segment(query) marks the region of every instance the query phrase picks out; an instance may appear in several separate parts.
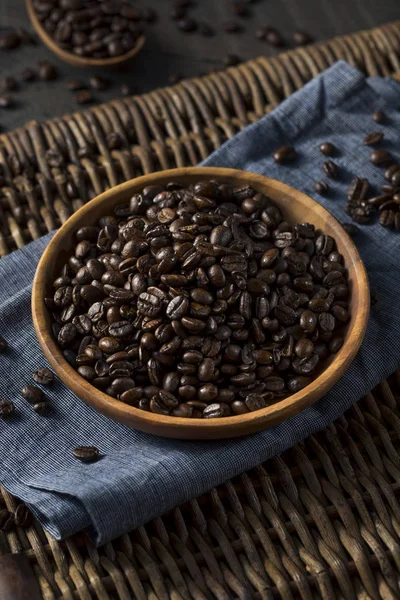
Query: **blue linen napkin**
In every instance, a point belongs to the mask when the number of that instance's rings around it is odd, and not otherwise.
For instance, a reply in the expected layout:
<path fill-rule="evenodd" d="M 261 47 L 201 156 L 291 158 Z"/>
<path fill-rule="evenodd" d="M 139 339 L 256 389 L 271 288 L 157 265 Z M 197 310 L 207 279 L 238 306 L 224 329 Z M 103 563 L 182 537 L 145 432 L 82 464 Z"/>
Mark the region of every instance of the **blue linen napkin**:
<path fill-rule="evenodd" d="M 19 394 L 22 385 L 30 382 L 33 371 L 45 363 L 35 337 L 30 314 L 31 284 L 37 262 L 50 238 L 46 236 L 0 261 L 0 332 L 9 342 L 10 350 L 0 356 L 0 396 L 12 399 L 17 407 L 16 417 L 7 422 L 0 421 L 0 482 L 11 492 L 29 504 L 35 514 L 54 536 L 61 538 L 86 528 L 97 543 L 103 543 L 285 450 L 333 421 L 376 384 L 400 366 L 400 312 L 398 308 L 400 285 L 399 236 L 375 224 L 362 229 L 356 241 L 367 267 L 372 286 L 378 290 L 378 304 L 373 307 L 366 338 L 358 355 L 345 375 L 323 399 L 287 422 L 266 431 L 244 438 L 219 442 L 193 442 L 162 439 L 126 428 L 97 413 L 78 399 L 59 381 L 47 392 L 55 411 L 47 417 L 37 416 Z M 389 80 L 369 80 L 346 63 L 338 63 L 315 79 L 260 121 L 248 127 L 211 156 L 204 164 L 245 169 L 277 178 L 313 196 L 342 221 L 349 221 L 344 212 L 346 191 L 353 174 L 362 175 L 378 186 L 382 179 L 382 173 L 368 162 L 369 149 L 361 144 L 365 133 L 381 129 L 385 135 L 384 145 L 399 159 L 400 137 L 400 113 L 395 111 L 400 101 L 400 86 Z M 313 183 L 321 178 L 323 157 L 317 148 L 327 139 L 341 150 L 335 161 L 341 168 L 341 178 L 331 184 L 332 192 L 328 199 L 316 196 Z M 100 449 L 103 458 L 94 464 L 80 464 L 72 456 L 72 449 L 79 444 L 93 444 Z M 271 157 L 273 150 L 284 144 L 294 144 L 300 157 L 292 166 L 275 165 Z M 381 127 L 371 119 L 372 112 L 379 109 L 386 110 L 390 121 Z"/>

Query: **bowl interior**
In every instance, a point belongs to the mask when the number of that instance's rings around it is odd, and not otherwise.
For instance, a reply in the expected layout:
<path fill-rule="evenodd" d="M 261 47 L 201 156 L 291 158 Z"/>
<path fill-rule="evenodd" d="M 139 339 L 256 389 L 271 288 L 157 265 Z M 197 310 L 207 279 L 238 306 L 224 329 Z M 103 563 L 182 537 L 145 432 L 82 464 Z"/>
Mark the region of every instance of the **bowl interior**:
<path fill-rule="evenodd" d="M 137 40 L 135 46 L 125 53 L 117 56 L 103 59 L 86 57 L 79 56 L 60 47 L 54 39 L 44 28 L 38 18 L 34 9 L 32 0 L 26 0 L 26 8 L 31 22 L 39 36 L 45 45 L 62 60 L 74 66 L 83 68 L 94 67 L 107 67 L 114 68 L 131 59 L 139 53 L 145 41 L 145 36 L 141 35 Z"/>
<path fill-rule="evenodd" d="M 333 216 L 320 205 L 304 194 L 284 184 L 260 175 L 230 169 L 206 168 L 195 167 L 160 172 L 129 181 L 105 192 L 81 208 L 56 233 L 43 255 L 38 267 L 34 283 L 32 298 L 33 319 L 38 339 L 47 358 L 65 384 L 82 399 L 112 418 L 141 430 L 170 437 L 197 439 L 214 439 L 246 434 L 270 426 L 290 417 L 322 397 L 340 377 L 349 365 L 359 348 L 365 332 L 369 309 L 369 291 L 366 273 L 361 259 L 351 239 Z M 110 215 L 117 204 L 127 202 L 134 193 L 153 183 L 164 184 L 170 181 L 176 181 L 185 185 L 211 178 L 218 178 L 237 185 L 250 184 L 258 190 L 271 197 L 281 209 L 285 218 L 290 222 L 309 222 L 319 229 L 335 238 L 338 249 L 344 257 L 351 293 L 350 309 L 351 313 L 344 344 L 338 353 L 329 357 L 323 364 L 323 371 L 304 389 L 264 409 L 243 415 L 214 419 L 188 419 L 158 415 L 129 406 L 101 392 L 77 374 L 75 370 L 66 362 L 51 333 L 51 316 L 44 303 L 44 297 L 54 292 L 52 284 L 62 267 L 72 254 L 75 233 L 79 227 L 93 224 L 102 216 Z"/>

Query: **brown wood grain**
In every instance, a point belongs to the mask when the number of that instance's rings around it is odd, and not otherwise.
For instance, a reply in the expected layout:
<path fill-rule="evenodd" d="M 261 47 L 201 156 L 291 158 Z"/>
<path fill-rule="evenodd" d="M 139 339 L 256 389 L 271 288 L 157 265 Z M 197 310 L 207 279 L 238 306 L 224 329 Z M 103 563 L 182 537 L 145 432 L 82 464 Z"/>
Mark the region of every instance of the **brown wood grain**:
<path fill-rule="evenodd" d="M 101 59 L 82 57 L 62 49 L 46 31 L 38 19 L 34 9 L 32 0 L 25 0 L 28 14 L 32 24 L 35 30 L 44 44 L 48 47 L 50 51 L 57 55 L 59 58 L 73 66 L 84 68 L 113 68 L 118 67 L 134 58 L 140 51 L 144 45 L 145 39 L 143 35 L 139 37 L 135 46 L 127 52 L 119 56 Z"/>
<path fill-rule="evenodd" d="M 365 333 L 369 312 L 369 288 L 365 268 L 354 244 L 337 220 L 323 207 L 306 195 L 285 184 L 257 174 L 230 169 L 192 167 L 159 172 L 128 181 L 105 192 L 84 206 L 69 218 L 53 238 L 44 253 L 38 266 L 33 286 L 32 299 L 32 314 L 37 337 L 46 357 L 63 382 L 80 398 L 111 418 L 130 426 L 153 434 L 184 439 L 210 439 L 225 438 L 248 434 L 269 427 L 293 416 L 322 397 L 341 377 L 356 355 Z M 151 184 L 165 184 L 171 180 L 186 184 L 210 178 L 221 178 L 237 185 L 247 183 L 273 198 L 289 222 L 310 222 L 325 233 L 334 237 L 347 267 L 351 294 L 351 316 L 344 344 L 340 351 L 324 363 L 328 367 L 306 388 L 264 409 L 243 415 L 210 420 L 181 418 L 158 415 L 126 405 L 96 389 L 85 380 L 66 362 L 51 333 L 51 316 L 44 303 L 44 296 L 51 295 L 53 281 L 58 275 L 60 269 L 72 253 L 75 233 L 79 227 L 92 224 L 101 217 L 112 213 L 113 209 L 117 204 L 128 201 L 132 194 Z"/>

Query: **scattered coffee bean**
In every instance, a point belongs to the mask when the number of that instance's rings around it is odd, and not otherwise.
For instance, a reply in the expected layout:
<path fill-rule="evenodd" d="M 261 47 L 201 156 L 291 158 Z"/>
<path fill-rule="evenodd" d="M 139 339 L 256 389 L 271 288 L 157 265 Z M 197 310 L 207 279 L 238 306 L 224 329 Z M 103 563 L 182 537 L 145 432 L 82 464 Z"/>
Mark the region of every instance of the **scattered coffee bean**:
<path fill-rule="evenodd" d="M 0 417 L 5 418 L 6 418 L 13 414 L 15 410 L 15 406 L 14 405 L 11 401 L 7 400 L 0 400 Z"/>
<path fill-rule="evenodd" d="M 364 144 L 367 145 L 375 145 L 381 142 L 385 135 L 381 132 L 373 132 L 364 137 Z"/>
<path fill-rule="evenodd" d="M 93 75 L 95 76 L 90 77 L 89 82 L 90 87 L 95 90 L 104 90 L 110 87 L 110 81 L 99 75 Z"/>
<path fill-rule="evenodd" d="M 229 34 L 234 34 L 238 33 L 242 31 L 242 26 L 236 21 L 230 21 L 224 24 L 224 31 Z"/>
<path fill-rule="evenodd" d="M 85 89 L 81 89 L 76 92 L 74 96 L 76 102 L 81 105 L 88 104 L 94 101 L 93 95 L 92 94 L 89 90 Z"/>
<path fill-rule="evenodd" d="M 291 146 L 283 146 L 274 152 L 274 161 L 277 163 L 281 164 L 294 161 L 296 159 L 297 155 L 295 148 Z"/>
<path fill-rule="evenodd" d="M 336 248 L 334 238 L 318 231 L 310 224 L 288 224 L 273 201 L 249 186 L 233 187 L 225 182 L 201 181 L 188 187 L 171 182 L 164 186 L 149 186 L 134 195 L 130 201 L 115 208 L 114 214 L 78 231 L 73 255 L 54 282 L 54 297 L 47 302 L 55 320 L 54 332 L 67 360 L 92 385 L 120 401 L 160 415 L 187 418 L 219 418 L 257 410 L 298 390 L 317 375 L 325 359 L 340 345 L 331 341 L 343 337 L 342 329 L 349 321 L 347 276 L 343 258 Z M 45 401 L 35 398 L 34 405 Z"/>
<path fill-rule="evenodd" d="M 14 49 L 20 45 L 21 41 L 20 37 L 13 31 L 9 31 L 11 32 L 2 33 L 0 36 L 0 49 L 3 50 L 10 50 Z"/>
<path fill-rule="evenodd" d="M 179 83 L 183 78 L 182 74 L 177 72 L 174 72 L 170 74 L 168 80 L 170 85 L 175 85 Z"/>
<path fill-rule="evenodd" d="M 6 351 L 8 347 L 8 343 L 7 342 L 4 338 L 0 336 L 0 353 L 2 353 Z"/>
<path fill-rule="evenodd" d="M 382 149 L 373 149 L 370 155 L 370 160 L 373 165 L 380 167 L 386 167 L 392 163 L 393 163 L 393 158 L 391 154 L 387 151 Z"/>
<path fill-rule="evenodd" d="M 241 61 L 241 58 L 238 56 L 234 54 L 228 54 L 224 59 L 224 65 L 227 67 L 234 66 L 238 65 Z"/>
<path fill-rule="evenodd" d="M 303 31 L 294 31 L 291 36 L 294 43 L 297 45 L 303 46 L 308 44 L 312 42 L 313 41 L 310 35 L 307 33 Z"/>
<path fill-rule="evenodd" d="M 39 402 L 33 405 L 33 409 L 36 413 L 40 415 L 44 415 L 48 413 L 50 408 L 50 406 L 48 402 Z"/>
<path fill-rule="evenodd" d="M 47 81 L 51 81 L 56 79 L 57 77 L 57 71 L 54 65 L 51 63 L 47 61 L 42 61 L 38 63 L 38 75 L 41 80 Z"/>
<path fill-rule="evenodd" d="M 1 90 L 5 92 L 9 91 L 13 91 L 17 89 L 18 88 L 18 84 L 15 78 L 11 76 L 5 76 L 0 79 L 0 86 Z"/>
<path fill-rule="evenodd" d="M 52 371 L 46 367 L 44 367 L 35 371 L 33 375 L 33 378 L 36 383 L 47 386 L 52 384 L 54 380 L 54 375 Z"/>
<path fill-rule="evenodd" d="M 386 119 L 386 116 L 384 112 L 382 111 L 375 111 L 372 116 L 373 120 L 378 123 L 384 123 Z"/>
<path fill-rule="evenodd" d="M 128 96 L 132 94 L 132 91 L 129 85 L 127 84 L 121 84 L 120 89 L 121 94 L 124 96 Z"/>
<path fill-rule="evenodd" d="M 317 181 L 314 187 L 316 192 L 321 195 L 325 196 L 329 194 L 329 187 L 327 183 L 323 181 Z"/>
<path fill-rule="evenodd" d="M 250 12 L 246 2 L 242 0 L 233 0 L 231 7 L 233 12 L 235 16 L 243 18 L 250 16 Z"/>
<path fill-rule="evenodd" d="M 256 36 L 260 39 L 267 42 L 271 46 L 279 48 L 285 46 L 285 41 L 283 37 L 280 32 L 276 29 L 272 27 L 265 27 L 260 29 L 256 31 Z"/>
<path fill-rule="evenodd" d="M 36 78 L 36 73 L 33 69 L 29 67 L 25 69 L 20 73 L 19 78 L 21 81 L 28 82 L 34 81 Z"/>
<path fill-rule="evenodd" d="M 192 33 L 196 31 L 197 27 L 197 22 L 193 19 L 189 17 L 186 17 L 178 21 L 178 28 L 183 32 L 188 33 Z"/>
<path fill-rule="evenodd" d="M 99 455 L 99 449 L 93 446 L 78 446 L 73 451 L 73 456 L 82 462 L 86 463 L 93 462 L 98 459 Z"/>
<path fill-rule="evenodd" d="M 339 174 L 339 169 L 337 165 L 333 161 L 329 160 L 323 163 L 323 170 L 328 177 L 331 178 L 337 178 Z"/>
<path fill-rule="evenodd" d="M 1 95 L 0 93 L 0 108 L 7 108 L 11 107 L 13 103 L 13 99 L 11 95 L 6 93 L 2 93 Z"/>
<path fill-rule="evenodd" d="M 32 404 L 36 404 L 40 402 L 45 401 L 45 395 L 43 391 L 39 388 L 35 386 L 31 385 L 27 385 L 22 388 L 21 393 L 22 397 L 30 403 Z"/>
<path fill-rule="evenodd" d="M 86 85 L 81 81 L 79 80 L 69 80 L 67 83 L 67 88 L 72 91 L 77 91 L 82 89 L 86 89 Z"/>
<path fill-rule="evenodd" d="M 334 145 L 332 143 L 328 142 L 325 142 L 321 144 L 319 148 L 321 153 L 327 156 L 332 156 L 336 153 L 336 149 Z"/>

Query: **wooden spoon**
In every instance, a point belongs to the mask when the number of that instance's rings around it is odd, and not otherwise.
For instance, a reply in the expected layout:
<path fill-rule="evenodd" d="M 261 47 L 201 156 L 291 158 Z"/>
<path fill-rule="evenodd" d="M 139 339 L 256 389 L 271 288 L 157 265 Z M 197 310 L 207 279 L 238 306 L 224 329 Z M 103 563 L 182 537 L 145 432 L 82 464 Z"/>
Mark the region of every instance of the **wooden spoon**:
<path fill-rule="evenodd" d="M 26 6 L 29 17 L 34 28 L 45 45 L 62 60 L 74 66 L 87 68 L 92 67 L 116 67 L 130 60 L 139 53 L 145 41 L 145 36 L 141 35 L 138 39 L 135 46 L 127 52 L 118 56 L 100 59 L 96 58 L 82 57 L 62 49 L 50 35 L 46 31 L 39 20 L 34 9 L 32 0 L 26 0 Z"/>

